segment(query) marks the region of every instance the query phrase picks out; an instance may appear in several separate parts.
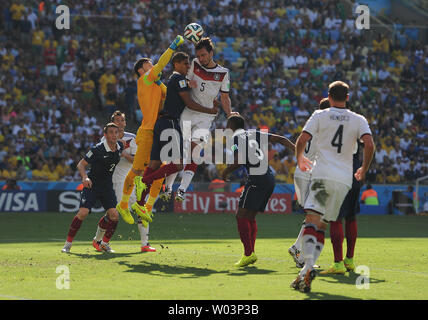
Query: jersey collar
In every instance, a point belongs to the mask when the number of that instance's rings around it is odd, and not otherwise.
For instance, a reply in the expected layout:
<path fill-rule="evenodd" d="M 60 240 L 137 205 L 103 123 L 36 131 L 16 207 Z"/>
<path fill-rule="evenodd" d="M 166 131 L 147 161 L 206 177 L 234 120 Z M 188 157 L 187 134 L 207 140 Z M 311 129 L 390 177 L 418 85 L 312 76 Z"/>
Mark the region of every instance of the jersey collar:
<path fill-rule="evenodd" d="M 103 143 L 105 148 L 107 152 L 113 152 L 109 146 L 106 140 L 104 140 Z M 117 145 L 117 150 L 120 150 L 120 146 L 118 142 Z"/>

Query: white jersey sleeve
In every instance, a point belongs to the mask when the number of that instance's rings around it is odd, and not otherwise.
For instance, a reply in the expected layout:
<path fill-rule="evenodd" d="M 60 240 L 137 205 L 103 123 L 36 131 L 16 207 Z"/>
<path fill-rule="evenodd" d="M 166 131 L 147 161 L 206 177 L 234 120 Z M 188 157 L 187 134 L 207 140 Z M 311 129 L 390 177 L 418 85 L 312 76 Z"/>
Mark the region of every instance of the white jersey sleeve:
<path fill-rule="evenodd" d="M 220 90 L 220 92 L 225 93 L 229 93 L 230 89 L 230 85 L 229 72 L 227 72 L 223 79 L 222 84 Z"/>
<path fill-rule="evenodd" d="M 321 110 L 316 110 L 307 121 L 303 129 L 303 131 L 307 132 L 308 133 L 313 137 L 317 134 L 319 126 L 319 114 Z"/>

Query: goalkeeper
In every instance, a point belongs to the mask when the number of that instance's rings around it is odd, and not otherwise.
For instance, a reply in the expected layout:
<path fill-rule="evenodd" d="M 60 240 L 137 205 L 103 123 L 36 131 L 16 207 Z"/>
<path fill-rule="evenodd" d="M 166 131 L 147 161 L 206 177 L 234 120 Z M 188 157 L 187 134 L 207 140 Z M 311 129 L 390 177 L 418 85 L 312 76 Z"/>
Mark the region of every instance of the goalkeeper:
<path fill-rule="evenodd" d="M 131 170 L 127 174 L 123 187 L 123 194 L 120 202 L 116 208 L 126 223 L 133 224 L 134 220 L 131 214 L 128 205 L 129 199 L 134 187 L 134 178 L 142 174 L 145 168 L 149 164 L 153 140 L 153 129 L 159 113 L 165 100 L 167 87 L 160 81 L 161 72 L 170 60 L 173 54 L 184 42 L 184 38 L 178 35 L 165 52 L 161 56 L 157 64 L 153 65 L 151 59 L 147 58 L 142 58 L 137 61 L 134 66 L 134 71 L 138 77 L 137 86 L 137 95 L 138 101 L 143 117 L 142 122 L 137 132 L 136 139 L 137 149 Z M 150 212 L 159 193 L 163 182 L 163 178 L 153 182 L 146 207 Z M 147 222 L 143 221 L 146 225 L 147 228 Z"/>

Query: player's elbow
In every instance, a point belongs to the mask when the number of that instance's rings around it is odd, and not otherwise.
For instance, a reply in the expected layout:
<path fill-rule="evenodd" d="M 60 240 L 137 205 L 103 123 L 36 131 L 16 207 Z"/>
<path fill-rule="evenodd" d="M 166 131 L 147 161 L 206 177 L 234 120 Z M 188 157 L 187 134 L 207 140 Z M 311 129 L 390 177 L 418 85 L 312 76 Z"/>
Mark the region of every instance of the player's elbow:
<path fill-rule="evenodd" d="M 374 151 L 375 148 L 373 139 L 371 135 L 366 135 L 362 137 L 362 138 L 364 145 L 364 149 L 368 151 Z"/>

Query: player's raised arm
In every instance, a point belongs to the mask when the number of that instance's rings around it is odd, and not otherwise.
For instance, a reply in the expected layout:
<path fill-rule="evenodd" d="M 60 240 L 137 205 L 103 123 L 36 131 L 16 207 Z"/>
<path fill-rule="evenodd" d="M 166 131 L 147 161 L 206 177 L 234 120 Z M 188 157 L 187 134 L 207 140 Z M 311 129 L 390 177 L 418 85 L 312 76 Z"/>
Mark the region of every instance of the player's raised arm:
<path fill-rule="evenodd" d="M 269 142 L 275 143 L 279 143 L 289 149 L 294 152 L 295 150 L 295 144 L 292 142 L 287 138 L 286 137 L 274 134 L 268 133 L 268 136 Z"/>
<path fill-rule="evenodd" d="M 182 91 L 178 93 L 188 108 L 192 110 L 209 114 L 217 114 L 218 110 L 215 106 L 212 108 L 207 108 L 199 104 L 192 100 L 189 91 Z"/>
<path fill-rule="evenodd" d="M 159 76 L 159 75 L 168 63 L 170 60 L 173 54 L 177 49 L 177 48 L 183 44 L 185 40 L 182 36 L 178 35 L 170 45 L 168 49 L 162 54 L 158 61 L 153 67 L 150 73 L 150 76 L 153 77 L 151 80 L 152 81 L 158 80 Z"/>

